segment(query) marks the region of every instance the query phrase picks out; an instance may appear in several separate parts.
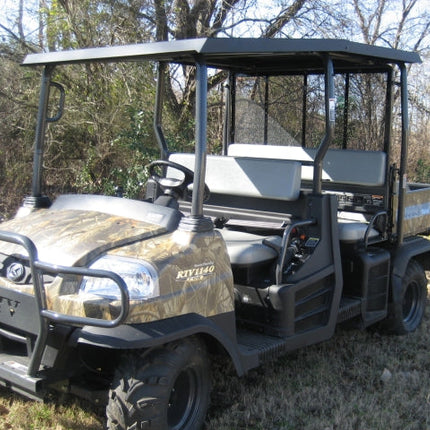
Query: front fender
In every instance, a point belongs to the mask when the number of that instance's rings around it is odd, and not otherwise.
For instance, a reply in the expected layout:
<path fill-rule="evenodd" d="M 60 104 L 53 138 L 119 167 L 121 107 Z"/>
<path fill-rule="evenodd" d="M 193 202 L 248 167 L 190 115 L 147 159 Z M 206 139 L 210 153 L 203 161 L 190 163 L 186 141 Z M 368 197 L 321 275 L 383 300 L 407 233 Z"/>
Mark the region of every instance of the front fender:
<path fill-rule="evenodd" d="M 237 345 L 234 312 L 230 312 L 208 318 L 194 313 L 157 321 L 139 324 L 123 325 L 110 329 L 86 326 L 75 330 L 69 340 L 70 346 L 74 347 L 80 344 L 85 344 L 103 348 L 123 350 L 132 349 L 145 349 L 154 347 L 197 334 L 212 338 L 228 352 L 235 366 L 237 372 L 240 376 L 245 372 Z"/>
<path fill-rule="evenodd" d="M 392 280 L 396 277 L 403 278 L 406 271 L 407 266 L 411 258 L 424 255 L 425 254 L 430 254 L 430 240 L 424 237 L 416 236 L 417 237 L 410 238 L 405 241 L 393 255 L 392 260 Z"/>

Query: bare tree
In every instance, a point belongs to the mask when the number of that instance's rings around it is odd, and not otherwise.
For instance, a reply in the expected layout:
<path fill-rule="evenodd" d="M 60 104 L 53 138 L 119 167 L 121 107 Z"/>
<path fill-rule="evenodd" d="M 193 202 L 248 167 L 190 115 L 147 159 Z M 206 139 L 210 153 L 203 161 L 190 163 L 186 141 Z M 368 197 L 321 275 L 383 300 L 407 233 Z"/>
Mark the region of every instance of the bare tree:
<path fill-rule="evenodd" d="M 0 126 L 0 142 L 6 142 L 15 148 L 20 146 L 32 148 L 32 133 L 21 134 L 18 141 L 9 127 L 18 124 L 21 131 L 29 121 L 25 106 L 37 107 L 30 89 L 34 84 L 21 91 L 17 64 L 25 53 L 32 51 L 64 49 L 199 37 L 229 37 L 235 35 L 261 37 L 337 37 L 403 49 L 415 49 L 425 54 L 430 45 L 430 14 L 423 0 L 294 0 L 275 0 L 266 7 L 256 0 L 68 0 L 28 2 L 18 0 L 15 11 L 11 11 L 9 18 L 0 20 L 0 56 L 7 61 L 0 62 L 0 95 L 4 108 L 1 112 L 5 119 Z M 97 168 L 109 169 L 113 154 L 111 144 L 118 136 L 118 128 L 128 128 L 128 137 L 120 136 L 118 140 L 133 145 L 142 140 L 151 145 L 151 126 L 150 113 L 141 110 L 142 97 L 149 99 L 153 90 L 154 69 L 125 71 L 121 82 L 113 80 L 107 69 L 99 68 L 89 75 L 99 92 L 90 93 L 77 85 L 79 75 L 61 76 L 69 88 L 68 106 L 83 116 L 86 102 L 98 106 L 97 117 L 82 118 L 79 130 L 70 128 L 66 118 L 58 128 L 67 138 L 70 148 L 74 148 L 81 159 L 91 149 L 98 161 L 87 169 L 97 183 Z M 166 97 L 171 112 L 165 119 L 173 137 L 183 135 L 183 141 L 192 141 L 194 101 L 195 97 L 194 72 L 192 68 L 172 69 L 168 70 Z M 414 138 L 425 142 L 429 127 L 428 101 L 430 89 L 423 74 L 411 82 L 411 100 Z M 355 120 L 362 122 L 359 116 L 367 109 L 371 110 L 367 118 L 375 116 L 377 127 L 362 127 L 371 139 L 379 139 L 381 131 L 375 99 L 365 97 L 375 96 L 374 82 L 369 82 L 367 93 L 358 95 L 363 102 L 364 110 L 357 109 Z M 33 12 L 34 20 L 39 22 L 39 29 L 30 36 L 25 24 L 28 8 L 35 3 L 36 8 Z M 217 89 L 225 78 L 225 74 L 213 72 L 210 77 L 209 87 Z M 109 105 L 101 97 L 108 92 L 113 87 L 113 98 Z M 119 105 L 129 114 L 119 114 Z M 115 118 L 115 128 L 110 122 L 109 115 Z M 68 151 L 65 145 L 60 151 Z"/>
<path fill-rule="evenodd" d="M 214 37 L 221 33 L 226 33 L 227 29 L 234 32 L 234 28 L 239 28 L 247 22 L 255 20 L 248 14 L 252 6 L 258 6 L 246 0 L 176 0 L 172 2 L 157 0 L 155 2 L 156 34 L 157 40 L 166 40 L 170 37 L 178 39 L 201 37 Z M 183 125 L 188 122 L 191 114 L 194 109 L 195 90 L 194 79 L 194 69 L 188 67 L 181 70 L 183 77 L 183 86 L 181 92 L 175 91 L 173 87 L 175 80 L 173 76 L 169 76 L 167 92 L 169 103 L 182 130 L 186 129 Z M 283 6 L 277 16 L 268 18 L 260 34 L 256 34 L 253 36 L 270 37 L 275 37 L 293 20 L 308 0 L 292 0 Z M 214 87 L 224 80 L 226 76 L 221 72 L 212 76 L 209 83 L 210 87 Z"/>
<path fill-rule="evenodd" d="M 283 9 L 281 12 L 268 26 L 263 33 L 261 37 L 270 38 L 275 36 L 289 23 L 294 19 L 305 4 L 307 0 L 296 0 Z"/>
<path fill-rule="evenodd" d="M 404 49 L 418 51 L 426 58 L 430 47 L 430 14 L 423 0 L 378 0 L 373 3 L 363 0 L 352 0 L 344 5 L 344 12 L 341 19 L 338 11 L 333 11 L 333 16 L 338 16 L 338 22 L 344 21 L 348 30 L 354 34 L 359 41 L 399 49 Z M 411 150 L 409 156 L 409 174 L 414 180 L 430 181 L 430 156 L 426 148 L 430 119 L 426 111 L 429 105 L 428 89 L 426 85 L 416 85 L 423 80 L 416 78 L 410 79 L 409 92 L 409 101 L 411 108 Z M 380 110 L 383 98 L 382 92 L 383 81 L 376 82 L 365 76 L 365 93 L 361 95 L 363 102 L 363 131 L 366 139 L 375 141 L 382 139 L 383 127 L 378 110 Z M 418 65 L 407 65 L 411 75 L 417 73 Z M 400 95 L 399 88 L 394 86 L 394 102 L 398 101 Z M 342 29 L 338 27 L 341 33 Z"/>

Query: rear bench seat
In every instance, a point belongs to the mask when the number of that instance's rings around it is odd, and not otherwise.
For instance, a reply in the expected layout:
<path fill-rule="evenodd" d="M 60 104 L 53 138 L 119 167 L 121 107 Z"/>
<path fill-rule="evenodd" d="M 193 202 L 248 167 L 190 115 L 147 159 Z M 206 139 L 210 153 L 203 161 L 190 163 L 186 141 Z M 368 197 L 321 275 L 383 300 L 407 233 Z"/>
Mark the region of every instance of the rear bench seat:
<path fill-rule="evenodd" d="M 359 185 L 365 187 L 379 187 L 384 185 L 386 170 L 386 153 L 381 151 L 369 151 L 351 150 L 329 149 L 324 159 L 322 177 L 323 181 L 339 183 L 349 185 Z M 297 146 L 287 146 L 252 144 L 231 144 L 228 149 L 228 154 L 234 156 L 241 156 L 290 160 L 298 160 L 304 162 L 313 162 L 318 149 L 312 148 L 305 148 Z M 367 220 L 363 214 L 343 213 L 338 217 L 339 227 L 339 237 L 342 242 L 349 243 L 356 242 L 364 238 L 367 228 Z M 303 165 L 301 172 L 301 179 L 305 181 L 313 181 L 313 165 Z M 377 230 L 371 229 L 369 233 L 369 239 L 376 238 L 379 234 Z"/>
<path fill-rule="evenodd" d="M 323 163 L 323 174 L 322 179 L 326 181 L 347 184 L 367 186 L 381 186 L 385 184 L 386 153 L 381 151 L 369 151 L 351 150 L 329 149 Z M 228 155 L 264 158 L 271 158 L 312 162 L 314 160 L 317 150 L 316 148 L 305 148 L 297 146 L 285 146 L 254 144 L 231 144 L 228 149 Z M 304 180 L 312 181 L 313 177 L 313 166 L 302 166 L 301 179 Z"/>

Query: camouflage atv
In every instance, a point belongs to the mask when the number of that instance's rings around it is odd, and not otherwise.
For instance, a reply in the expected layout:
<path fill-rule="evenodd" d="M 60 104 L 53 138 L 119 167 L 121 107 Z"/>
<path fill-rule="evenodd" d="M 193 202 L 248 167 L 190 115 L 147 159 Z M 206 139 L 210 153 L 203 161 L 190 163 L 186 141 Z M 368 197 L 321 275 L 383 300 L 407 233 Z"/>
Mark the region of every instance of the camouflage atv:
<path fill-rule="evenodd" d="M 363 45 L 342 40 L 196 39 L 27 55 L 22 65 L 43 67 L 35 148 L 32 192 L 15 217 L 0 226 L 0 383 L 29 397 L 42 399 L 49 390 L 71 393 L 106 406 L 108 429 L 197 429 L 203 425 L 209 403 L 211 357 L 218 353 L 230 359 L 239 375 L 289 351 L 330 338 L 337 324 L 347 321 L 363 328 L 379 323 L 394 333 L 407 333 L 416 329 L 423 318 L 427 290 L 424 269 L 429 269 L 430 242 L 420 235 L 430 229 L 430 185 L 405 183 L 408 125 L 406 64 L 421 61 L 416 53 Z M 98 195 L 61 195 L 52 202 L 43 193 L 43 153 L 47 123 L 60 119 L 66 90 L 51 78 L 56 67 L 75 63 L 153 61 L 160 63 L 154 122 L 161 158 L 149 166 L 150 174 L 145 201 Z M 302 81 L 303 95 L 301 142 L 289 135 L 273 144 L 270 132 L 275 129 L 283 131 L 269 116 L 269 90 L 262 111 L 261 121 L 255 116 L 248 122 L 253 132 L 241 133 L 246 121 L 240 118 L 240 86 L 246 78 L 264 77 L 268 85 L 276 77 L 294 77 Z M 196 71 L 195 153 L 171 153 L 163 133 L 162 120 L 163 68 L 168 61 L 192 66 Z M 384 138 L 378 149 L 354 148 L 348 140 L 349 80 L 357 74 L 381 74 L 386 89 Z M 211 69 L 224 70 L 228 76 L 223 145 L 221 154 L 207 154 L 207 80 Z M 307 88 L 313 76 L 322 77 L 323 106 L 319 113 L 324 137 L 315 145 L 307 140 Z M 394 77 L 398 71 L 400 75 L 402 125 L 402 148 L 399 160 L 393 160 L 391 129 Z M 344 142 L 336 147 L 334 135 L 339 87 L 344 95 Z M 61 92 L 59 113 L 48 118 L 49 96 L 53 85 Z"/>

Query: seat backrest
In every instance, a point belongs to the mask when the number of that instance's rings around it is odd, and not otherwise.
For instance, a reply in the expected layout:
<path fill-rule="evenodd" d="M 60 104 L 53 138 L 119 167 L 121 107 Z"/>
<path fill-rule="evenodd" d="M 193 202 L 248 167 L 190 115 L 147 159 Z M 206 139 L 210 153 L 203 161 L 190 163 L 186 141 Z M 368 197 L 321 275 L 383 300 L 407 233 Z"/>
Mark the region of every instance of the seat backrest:
<path fill-rule="evenodd" d="M 381 151 L 344 150 L 336 149 L 329 149 L 323 161 L 323 170 L 322 177 L 323 181 L 355 185 L 368 186 L 381 186 L 385 184 L 386 162 L 386 153 Z M 297 146 L 287 146 L 252 144 L 231 144 L 228 149 L 228 154 L 232 156 L 241 156 L 267 158 L 312 162 L 316 156 L 317 149 L 313 148 L 305 148 Z M 301 176 L 302 180 L 312 181 L 313 177 L 313 166 L 302 166 Z"/>
<path fill-rule="evenodd" d="M 268 159 L 268 158 L 224 156 L 208 155 L 206 163 L 206 176 L 205 181 L 212 193 L 264 198 L 279 200 L 296 200 L 300 195 L 301 165 L 299 161 Z M 174 153 L 169 156 L 169 159 L 194 171 L 195 155 L 190 153 Z M 178 172 L 173 169 L 168 169 L 167 177 L 180 177 Z"/>

